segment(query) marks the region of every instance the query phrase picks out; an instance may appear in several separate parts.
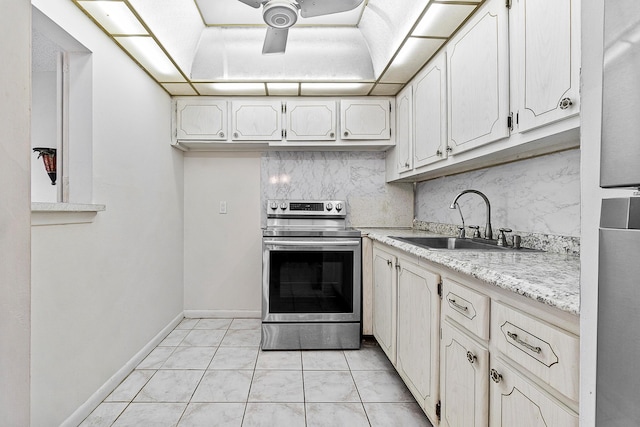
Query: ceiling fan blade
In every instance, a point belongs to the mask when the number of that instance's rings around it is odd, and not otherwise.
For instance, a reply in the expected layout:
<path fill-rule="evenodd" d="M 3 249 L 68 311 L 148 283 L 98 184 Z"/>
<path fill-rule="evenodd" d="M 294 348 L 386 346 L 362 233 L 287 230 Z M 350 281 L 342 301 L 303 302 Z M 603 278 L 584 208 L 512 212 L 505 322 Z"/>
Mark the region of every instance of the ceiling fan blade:
<path fill-rule="evenodd" d="M 263 0 L 237 0 L 249 6 L 250 6 L 254 8 L 259 8 L 262 4 L 265 1 Z"/>
<path fill-rule="evenodd" d="M 307 18 L 352 10 L 360 5 L 364 1 L 362 0 L 297 0 L 300 7 L 300 13 L 302 17 Z"/>
<path fill-rule="evenodd" d="M 289 28 L 278 28 L 268 27 L 263 47 L 262 54 L 271 54 L 284 53 L 286 48 L 288 33 Z"/>

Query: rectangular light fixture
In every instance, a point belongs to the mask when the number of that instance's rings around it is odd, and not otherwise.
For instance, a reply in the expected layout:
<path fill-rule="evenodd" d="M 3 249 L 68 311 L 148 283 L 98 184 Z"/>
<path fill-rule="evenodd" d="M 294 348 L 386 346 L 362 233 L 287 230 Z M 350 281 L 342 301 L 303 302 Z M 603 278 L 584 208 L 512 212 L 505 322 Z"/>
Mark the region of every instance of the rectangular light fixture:
<path fill-rule="evenodd" d="M 191 85 L 187 83 L 162 83 L 161 86 L 168 92 L 172 95 L 178 96 L 198 95 Z"/>
<path fill-rule="evenodd" d="M 404 84 L 389 84 L 379 83 L 371 90 L 371 95 L 378 96 L 395 96 L 404 86 Z"/>
<path fill-rule="evenodd" d="M 144 68 L 159 82 L 186 82 L 186 80 L 155 41 L 154 39 L 148 36 L 127 36 L 123 37 L 114 37 L 114 39 L 136 59 L 140 64 Z"/>
<path fill-rule="evenodd" d="M 147 31 L 127 5 L 121 1 L 78 1 L 77 3 L 107 31 L 112 35 L 148 35 Z"/>
<path fill-rule="evenodd" d="M 432 37 L 450 37 L 453 33 L 468 16 L 476 9 L 477 5 L 451 4 L 442 4 L 432 3 L 429 7 L 412 34 L 412 36 Z"/>
<path fill-rule="evenodd" d="M 225 96 L 234 95 L 257 96 L 262 96 L 266 95 L 265 84 L 263 83 L 230 83 L 222 82 L 220 83 L 194 83 L 194 85 L 201 95 L 218 95 Z"/>
<path fill-rule="evenodd" d="M 272 96 L 297 96 L 299 89 L 299 83 L 276 83 L 272 82 L 267 84 L 268 94 Z"/>
<path fill-rule="evenodd" d="M 367 95 L 374 83 L 339 82 L 332 82 L 330 83 L 301 83 L 301 95 L 312 96 L 326 96 L 349 95 Z"/>
<path fill-rule="evenodd" d="M 402 83 L 406 82 L 414 76 L 420 69 L 435 53 L 444 44 L 446 40 L 442 39 L 434 39 L 409 37 L 380 79 L 380 83 Z"/>

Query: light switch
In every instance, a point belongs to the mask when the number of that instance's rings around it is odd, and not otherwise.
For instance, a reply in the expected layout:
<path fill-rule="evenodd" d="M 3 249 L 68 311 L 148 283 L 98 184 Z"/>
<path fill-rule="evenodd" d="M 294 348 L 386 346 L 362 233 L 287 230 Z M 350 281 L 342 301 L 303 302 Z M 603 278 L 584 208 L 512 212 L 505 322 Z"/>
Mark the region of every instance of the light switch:
<path fill-rule="evenodd" d="M 225 201 L 220 201 L 219 212 L 219 214 L 227 214 L 227 202 Z"/>

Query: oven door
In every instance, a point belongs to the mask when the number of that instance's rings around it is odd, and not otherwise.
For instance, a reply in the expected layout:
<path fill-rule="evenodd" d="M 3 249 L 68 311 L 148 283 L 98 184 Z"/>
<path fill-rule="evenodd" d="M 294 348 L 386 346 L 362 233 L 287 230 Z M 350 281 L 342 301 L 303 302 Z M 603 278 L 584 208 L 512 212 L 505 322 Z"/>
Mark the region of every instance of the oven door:
<path fill-rule="evenodd" d="M 262 310 L 264 322 L 359 322 L 361 318 L 361 238 L 264 237 L 263 242 L 263 287 Z"/>

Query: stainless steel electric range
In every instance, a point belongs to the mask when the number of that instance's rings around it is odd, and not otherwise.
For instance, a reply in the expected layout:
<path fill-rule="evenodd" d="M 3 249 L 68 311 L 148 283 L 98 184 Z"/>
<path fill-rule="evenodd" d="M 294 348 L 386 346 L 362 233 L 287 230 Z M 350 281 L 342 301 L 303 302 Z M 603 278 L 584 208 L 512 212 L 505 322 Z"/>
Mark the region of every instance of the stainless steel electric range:
<path fill-rule="evenodd" d="M 340 201 L 267 200 L 267 226 L 263 232 L 262 349 L 267 350 L 306 349 L 356 349 L 360 347 L 361 335 L 361 232 L 346 227 L 346 202 Z"/>

